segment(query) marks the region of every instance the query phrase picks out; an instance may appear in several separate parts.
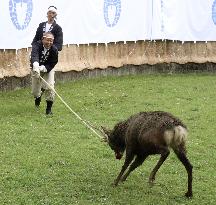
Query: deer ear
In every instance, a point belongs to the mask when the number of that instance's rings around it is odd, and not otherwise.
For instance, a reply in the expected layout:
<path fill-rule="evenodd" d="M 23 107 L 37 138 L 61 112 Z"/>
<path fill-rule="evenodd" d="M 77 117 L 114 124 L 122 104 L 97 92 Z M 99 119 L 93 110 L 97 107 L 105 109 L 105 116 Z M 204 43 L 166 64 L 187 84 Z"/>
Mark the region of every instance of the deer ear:
<path fill-rule="evenodd" d="M 101 125 L 102 130 L 104 133 L 105 134 L 108 136 L 110 135 L 111 131 L 108 129 L 102 126 Z"/>
<path fill-rule="evenodd" d="M 109 138 L 111 131 L 106 128 L 102 126 L 101 125 L 102 132 L 103 130 L 104 137 L 104 141 L 108 142 L 109 140 Z"/>

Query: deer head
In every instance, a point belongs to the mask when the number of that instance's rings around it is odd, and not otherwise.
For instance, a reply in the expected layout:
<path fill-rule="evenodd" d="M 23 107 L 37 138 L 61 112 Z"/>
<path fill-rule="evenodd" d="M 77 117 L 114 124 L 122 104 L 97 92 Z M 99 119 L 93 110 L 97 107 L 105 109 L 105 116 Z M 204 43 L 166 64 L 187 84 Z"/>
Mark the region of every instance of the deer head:
<path fill-rule="evenodd" d="M 110 130 L 106 128 L 101 126 L 103 132 L 104 140 L 104 141 L 108 143 L 108 144 L 115 153 L 116 160 L 117 159 L 121 160 L 120 159 L 122 158 L 123 154 L 123 152 L 119 146 L 114 143 L 112 138 L 113 136 L 113 130 Z"/>

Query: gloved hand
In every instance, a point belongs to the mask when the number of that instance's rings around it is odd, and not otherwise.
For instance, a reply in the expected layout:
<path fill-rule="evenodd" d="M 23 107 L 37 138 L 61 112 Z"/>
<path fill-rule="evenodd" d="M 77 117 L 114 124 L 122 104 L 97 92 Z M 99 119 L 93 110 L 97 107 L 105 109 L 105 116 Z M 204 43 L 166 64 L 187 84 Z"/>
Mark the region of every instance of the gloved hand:
<path fill-rule="evenodd" d="M 40 68 L 38 67 L 40 67 L 38 62 L 34 62 L 33 65 L 34 76 L 38 78 L 39 78 L 40 74 Z"/>
<path fill-rule="evenodd" d="M 45 66 L 44 65 L 40 65 L 42 66 L 39 66 L 39 70 L 42 72 L 47 72 L 47 70 Z"/>

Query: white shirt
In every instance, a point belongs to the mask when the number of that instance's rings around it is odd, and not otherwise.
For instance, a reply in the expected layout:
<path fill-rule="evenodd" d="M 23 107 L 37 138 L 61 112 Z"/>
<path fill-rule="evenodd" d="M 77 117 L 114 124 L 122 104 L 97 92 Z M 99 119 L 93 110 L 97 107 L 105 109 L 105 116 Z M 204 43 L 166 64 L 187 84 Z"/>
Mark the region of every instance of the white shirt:
<path fill-rule="evenodd" d="M 49 24 L 47 21 L 46 25 L 45 32 L 48 32 L 52 24 L 53 23 Z"/>

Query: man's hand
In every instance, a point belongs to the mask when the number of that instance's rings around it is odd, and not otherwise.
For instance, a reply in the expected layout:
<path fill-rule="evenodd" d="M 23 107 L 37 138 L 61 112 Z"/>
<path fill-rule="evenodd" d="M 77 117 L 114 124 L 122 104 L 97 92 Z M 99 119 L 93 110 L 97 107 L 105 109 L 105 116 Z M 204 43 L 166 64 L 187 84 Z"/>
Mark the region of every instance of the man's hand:
<path fill-rule="evenodd" d="M 44 65 L 40 65 L 42 66 L 39 66 L 39 70 L 42 72 L 47 72 L 47 70 L 45 66 Z"/>
<path fill-rule="evenodd" d="M 33 65 L 34 76 L 38 78 L 39 78 L 40 74 L 40 67 L 38 62 L 34 62 Z"/>

